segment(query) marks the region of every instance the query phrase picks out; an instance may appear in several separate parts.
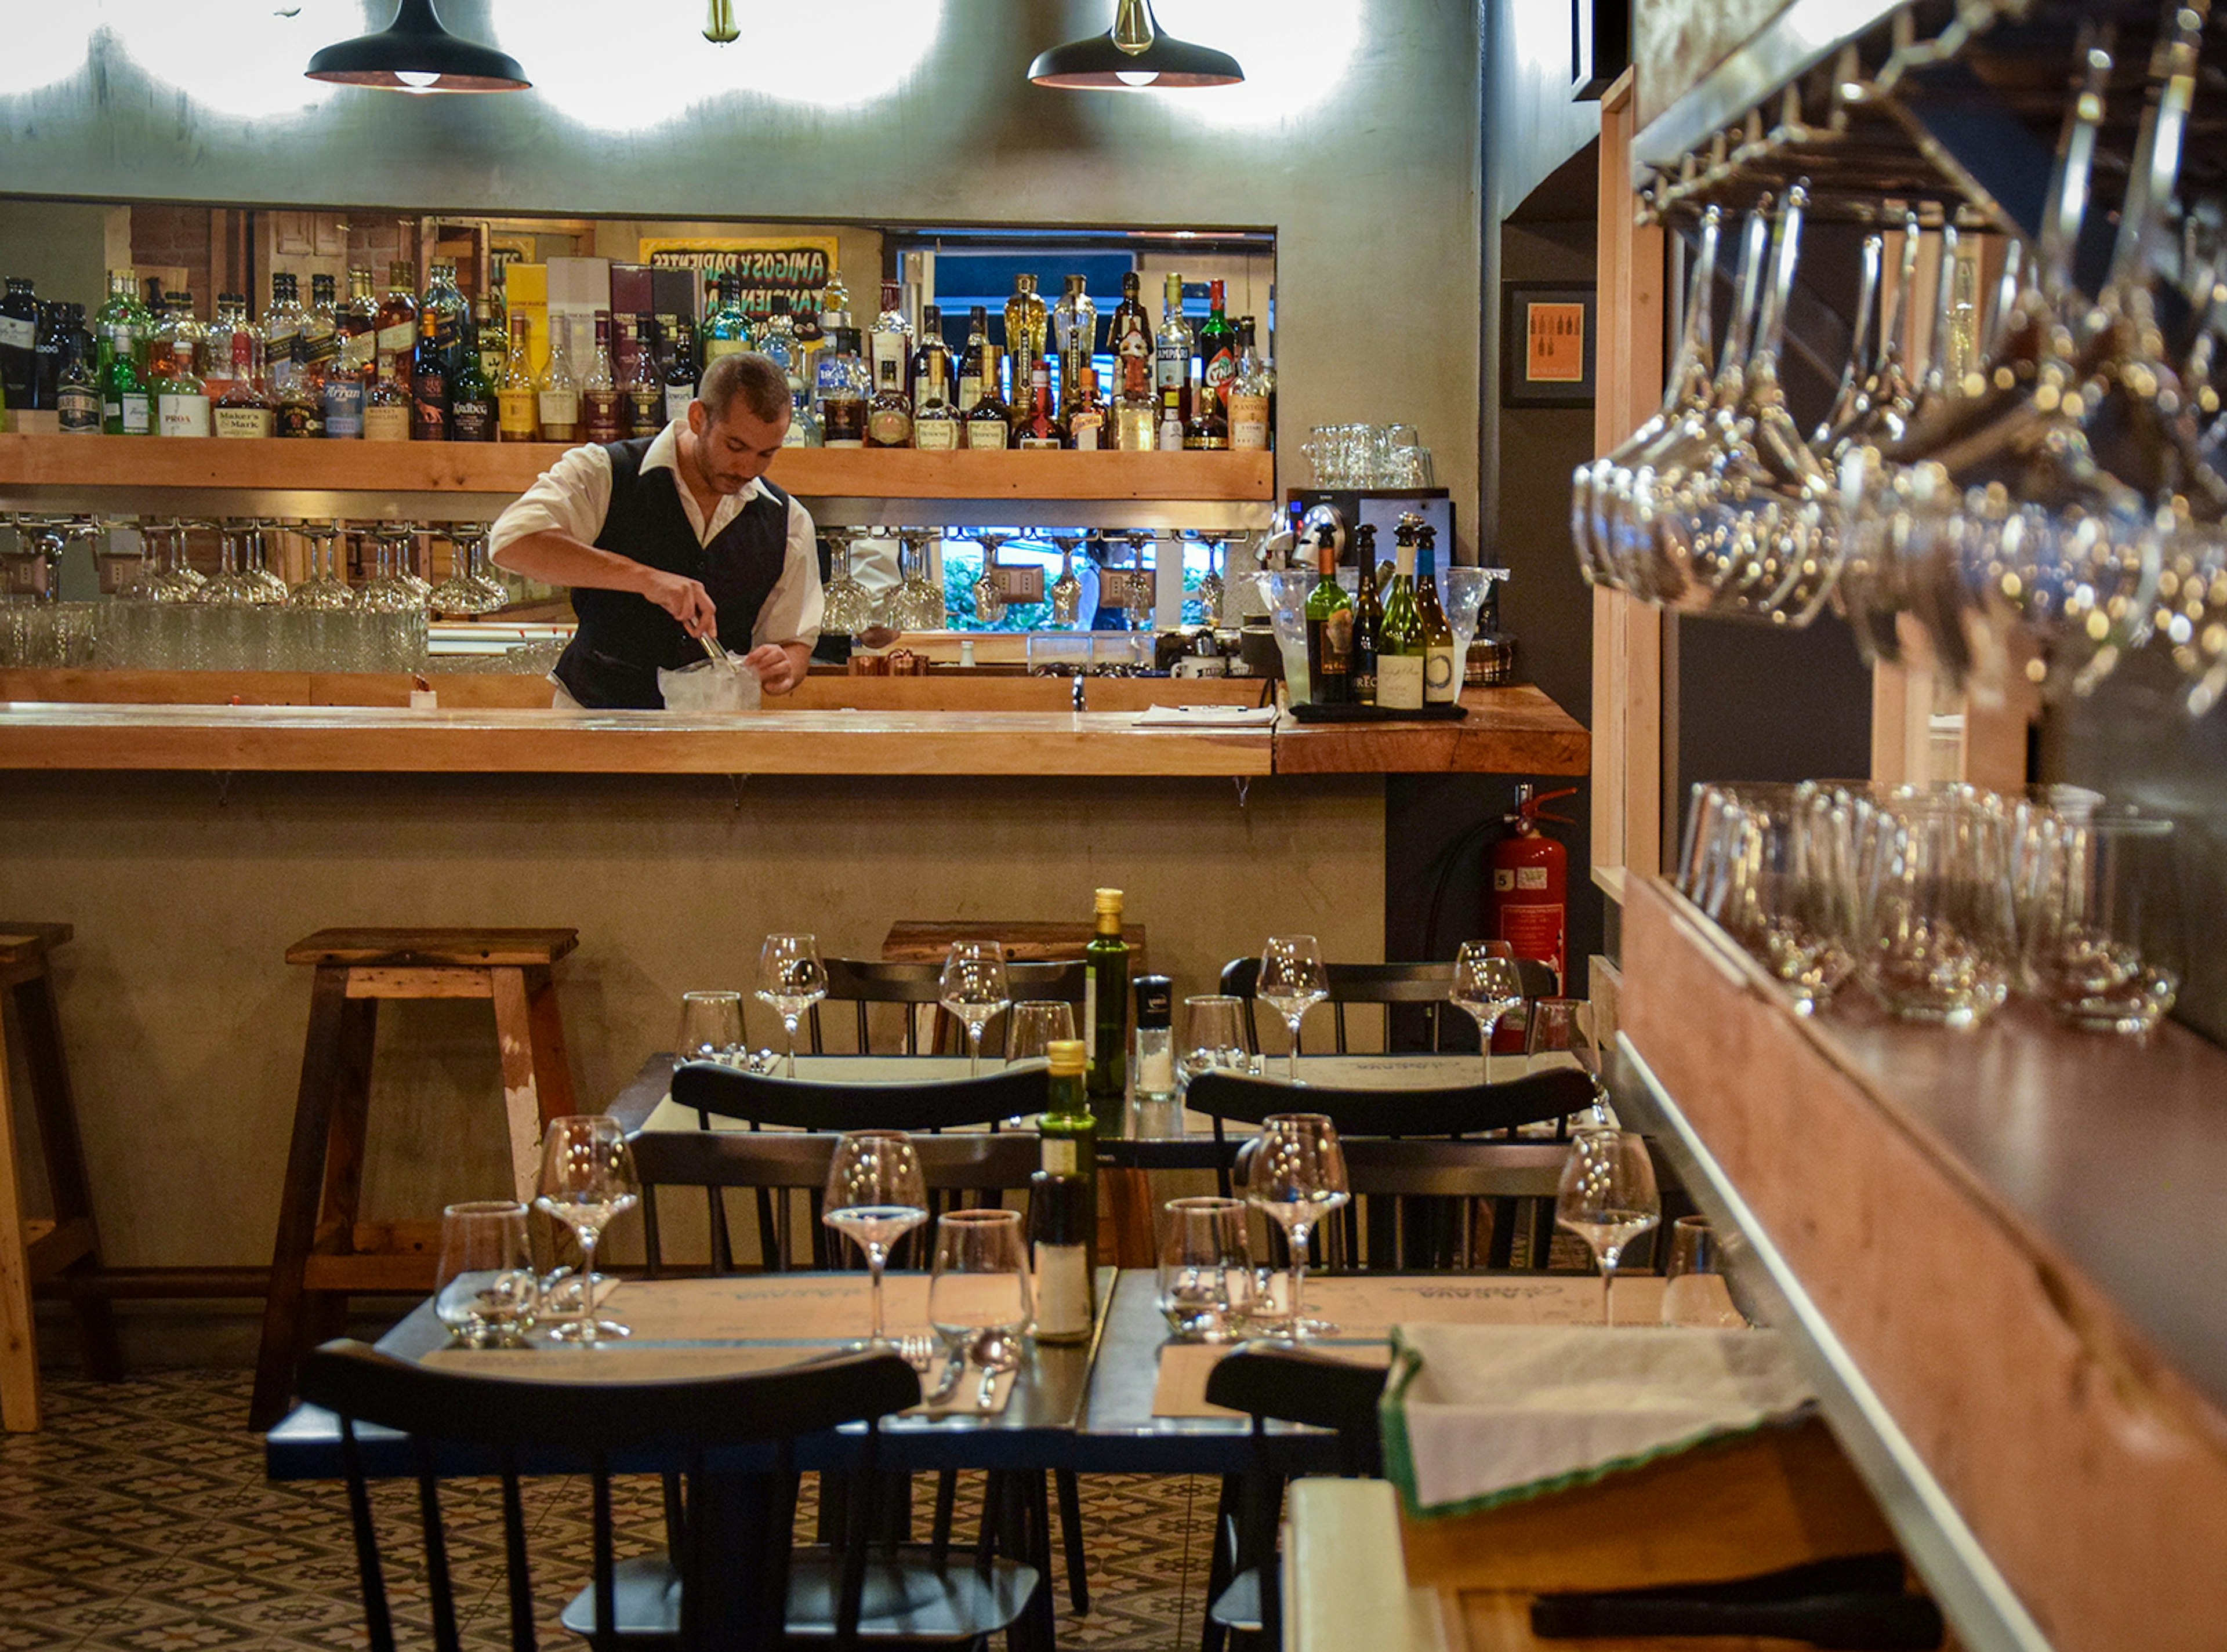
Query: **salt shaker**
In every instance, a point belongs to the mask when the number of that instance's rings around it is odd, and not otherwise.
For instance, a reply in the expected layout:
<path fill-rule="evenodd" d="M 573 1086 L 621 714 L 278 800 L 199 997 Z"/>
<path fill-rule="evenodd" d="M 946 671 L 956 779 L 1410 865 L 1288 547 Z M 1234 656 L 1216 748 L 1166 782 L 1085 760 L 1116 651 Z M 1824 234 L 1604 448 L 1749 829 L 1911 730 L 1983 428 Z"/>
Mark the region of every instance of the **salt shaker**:
<path fill-rule="evenodd" d="M 1139 1101 L 1162 1102 L 1174 1100 L 1177 1091 L 1171 1024 L 1172 985 L 1171 979 L 1162 975 L 1139 976 L 1134 984 L 1136 1003 L 1133 1094 Z"/>

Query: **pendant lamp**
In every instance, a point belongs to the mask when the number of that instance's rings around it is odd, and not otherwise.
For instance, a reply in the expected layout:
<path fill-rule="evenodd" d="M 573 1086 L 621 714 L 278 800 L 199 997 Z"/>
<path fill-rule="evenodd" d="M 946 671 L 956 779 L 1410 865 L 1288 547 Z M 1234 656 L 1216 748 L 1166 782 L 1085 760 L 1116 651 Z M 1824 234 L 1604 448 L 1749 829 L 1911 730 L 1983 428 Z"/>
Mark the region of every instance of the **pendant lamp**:
<path fill-rule="evenodd" d="M 1062 45 L 1043 52 L 1030 65 L 1029 78 L 1035 85 L 1069 89 L 1132 90 L 1217 86 L 1241 83 L 1245 77 L 1237 60 L 1225 53 L 1161 35 L 1148 0 L 1118 0 L 1114 26 L 1107 34 Z"/>
<path fill-rule="evenodd" d="M 531 86 L 520 64 L 505 53 L 456 37 L 443 28 L 431 0 L 399 0 L 397 16 L 388 29 L 330 45 L 315 54 L 305 71 L 307 77 L 324 81 L 421 93 L 511 92 Z"/>

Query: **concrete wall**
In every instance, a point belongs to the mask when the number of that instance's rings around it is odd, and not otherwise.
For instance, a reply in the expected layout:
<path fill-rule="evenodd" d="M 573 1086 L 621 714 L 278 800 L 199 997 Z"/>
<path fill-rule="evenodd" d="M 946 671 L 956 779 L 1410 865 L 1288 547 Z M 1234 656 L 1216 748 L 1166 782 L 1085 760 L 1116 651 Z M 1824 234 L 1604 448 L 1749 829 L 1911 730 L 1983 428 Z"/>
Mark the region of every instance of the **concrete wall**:
<path fill-rule="evenodd" d="M 1228 781 L 746 780 L 682 778 L 271 775 L 15 775 L 0 788 L 0 914 L 73 923 L 78 937 L 59 954 L 61 1011 L 109 1259 L 133 1266 L 267 1262 L 300 1063 L 310 976 L 282 960 L 288 944 L 329 924 L 567 925 L 581 931 L 580 950 L 558 967 L 559 990 L 582 1105 L 606 1106 L 651 1051 L 670 1049 L 684 989 L 751 986 L 757 949 L 769 929 L 812 928 L 829 954 L 876 956 L 890 924 L 908 917 L 1087 920 L 1094 885 L 1124 886 L 1130 921 L 1146 927 L 1152 965 L 1186 992 L 1208 992 L 1222 964 L 1279 929 L 1316 932 L 1332 958 L 1383 957 L 1382 781 L 1254 780 L 1243 808 Z M 444 1202 L 503 1194 L 510 1187 L 491 1017 L 483 1003 L 412 1003 L 382 1008 L 365 1206 L 371 1217 L 432 1217 Z M 777 1043 L 779 1024 L 750 1001 L 752 1041 Z"/>

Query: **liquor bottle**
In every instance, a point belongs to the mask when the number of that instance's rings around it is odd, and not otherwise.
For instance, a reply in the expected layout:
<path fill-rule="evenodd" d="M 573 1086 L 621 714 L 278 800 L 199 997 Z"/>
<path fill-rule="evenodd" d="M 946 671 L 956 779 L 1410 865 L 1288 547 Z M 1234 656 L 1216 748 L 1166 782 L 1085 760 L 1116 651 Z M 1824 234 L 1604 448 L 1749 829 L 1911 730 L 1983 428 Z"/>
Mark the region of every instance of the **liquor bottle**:
<path fill-rule="evenodd" d="M 1015 291 L 1004 306 L 1005 349 L 1011 372 L 1009 399 L 1018 409 L 1031 392 L 1035 363 L 1043 359 L 1047 344 L 1048 308 L 1037 290 L 1037 277 L 1027 271 L 1015 275 Z"/>
<path fill-rule="evenodd" d="M 820 314 L 822 334 L 831 334 L 836 328 L 849 328 L 852 323 L 847 286 L 842 278 L 839 268 L 831 265 L 829 277 L 823 290 Z"/>
<path fill-rule="evenodd" d="M 61 373 L 66 360 L 69 340 L 77 328 L 83 314 L 82 306 L 57 301 L 40 303 L 38 318 L 34 326 L 31 407 L 55 411 Z"/>
<path fill-rule="evenodd" d="M 925 450 L 951 450 L 962 444 L 962 409 L 952 399 L 952 355 L 941 335 L 940 310 L 931 304 L 922 309 L 922 342 L 914 355 L 913 444 Z"/>
<path fill-rule="evenodd" d="M 156 432 L 163 437 L 207 437 L 212 434 L 211 409 L 203 379 L 197 370 L 197 341 L 188 335 L 176 340 L 166 374 L 155 382 Z"/>
<path fill-rule="evenodd" d="M 867 411 L 866 446 L 879 449 L 908 448 L 913 441 L 913 407 L 905 384 L 910 354 L 909 335 L 888 333 L 878 326 L 872 338 L 874 389 Z M 897 284 L 884 284 L 885 300 L 894 301 Z"/>
<path fill-rule="evenodd" d="M 981 348 L 979 389 L 975 405 L 967 411 L 965 444 L 971 450 L 1003 450 L 1011 444 L 1011 412 L 999 391 L 999 352 L 998 347 L 985 341 Z"/>
<path fill-rule="evenodd" d="M 1095 369 L 1087 364 L 1077 368 L 1077 392 L 1064 415 L 1066 445 L 1073 450 L 1098 451 L 1106 445 L 1108 410 L 1098 396 Z"/>
<path fill-rule="evenodd" d="M 483 294 L 474 301 L 471 335 L 464 340 L 456 354 L 456 376 L 450 386 L 450 438 L 460 442 L 495 442 L 499 435 L 499 411 L 495 386 L 485 375 L 476 333 L 492 323 L 489 304 Z"/>
<path fill-rule="evenodd" d="M 275 272 L 271 278 L 272 299 L 264 320 L 264 361 L 273 396 L 284 396 L 302 371 L 304 354 L 303 335 L 308 317 L 300 303 L 298 277 L 293 272 Z"/>
<path fill-rule="evenodd" d="M 136 279 L 131 269 L 111 271 L 109 297 L 94 316 L 97 351 L 95 383 L 101 399 L 103 431 L 110 435 L 149 435 L 153 430 L 152 402 L 143 371 L 146 319 L 136 297 Z"/>
<path fill-rule="evenodd" d="M 6 279 L 4 297 L 0 297 L 0 403 L 10 411 L 29 410 L 35 406 L 36 351 L 40 309 L 32 279 L 11 276 Z"/>
<path fill-rule="evenodd" d="M 1194 393 L 1190 415 L 1184 426 L 1183 449 L 1191 451 L 1228 450 L 1230 444 L 1228 428 L 1218 394 L 1202 382 Z"/>
<path fill-rule="evenodd" d="M 62 364 L 59 371 L 54 398 L 60 431 L 65 434 L 99 434 L 103 426 L 100 391 L 86 363 L 82 335 L 73 330 L 64 336 Z"/>
<path fill-rule="evenodd" d="M 707 318 L 700 335 L 701 367 L 705 370 L 722 355 L 748 351 L 752 348 L 751 330 L 739 299 L 739 279 L 731 272 L 719 276 L 719 304 Z"/>
<path fill-rule="evenodd" d="M 1270 383 L 1256 351 L 1254 318 L 1247 316 L 1237 322 L 1238 355 L 1234 373 L 1226 386 L 1225 406 L 1231 449 L 1238 450 L 1263 451 L 1270 447 L 1269 401 Z"/>
<path fill-rule="evenodd" d="M 869 366 L 877 388 L 883 382 L 882 363 L 885 356 L 894 356 L 897 363 L 897 384 L 908 393 L 913 346 L 913 329 L 903 309 L 901 284 L 887 280 L 882 284 L 882 308 L 868 339 Z"/>
<path fill-rule="evenodd" d="M 202 335 L 192 311 L 192 296 L 188 291 L 175 290 L 159 294 L 160 311 L 150 310 L 158 317 L 148 336 L 146 349 L 146 369 L 150 384 L 171 376 L 176 366 L 176 356 L 182 351 L 191 361 L 197 359 Z M 150 281 L 150 290 L 157 285 Z"/>
<path fill-rule="evenodd" d="M 212 411 L 213 435 L 234 439 L 268 437 L 275 433 L 276 400 L 268 387 L 261 361 L 259 344 L 253 329 L 244 326 L 236 328 L 232 335 L 230 380 L 223 394 L 214 401 Z"/>
<path fill-rule="evenodd" d="M 362 437 L 365 402 L 370 377 L 374 370 L 377 337 L 377 306 L 372 293 L 372 277 L 369 270 L 356 268 L 349 270 L 349 299 L 336 313 L 338 348 L 335 367 L 325 380 L 325 421 L 328 437 L 354 439 Z"/>
<path fill-rule="evenodd" d="M 1084 1030 L 1088 1063 L 1086 1088 L 1102 1134 L 1118 1133 L 1126 1081 L 1126 1061 L 1129 954 L 1123 934 L 1123 890 L 1101 887 L 1094 892 L 1094 934 L 1085 948 Z"/>
<path fill-rule="evenodd" d="M 910 391 L 914 399 L 916 420 L 923 401 L 922 380 L 929 374 L 931 362 L 938 363 L 946 400 L 951 399 L 953 361 L 952 354 L 943 335 L 941 309 L 933 303 L 922 307 L 919 339 L 909 367 Z"/>
<path fill-rule="evenodd" d="M 957 369 L 957 402 L 963 417 L 970 414 L 980 400 L 984 380 L 985 353 L 988 346 L 986 306 L 970 307 L 967 337 Z M 995 367 L 991 368 L 991 377 L 995 378 Z"/>
<path fill-rule="evenodd" d="M 418 340 L 412 360 L 410 383 L 412 405 L 411 438 L 424 441 L 450 440 L 450 370 L 455 356 L 454 341 L 441 335 L 442 316 L 435 288 L 430 287 L 419 307 Z"/>
<path fill-rule="evenodd" d="M 664 418 L 668 422 L 686 418 L 688 406 L 694 399 L 699 373 L 695 360 L 694 327 L 689 320 L 674 318 L 664 329 L 669 342 L 669 354 L 664 368 Z"/>
<path fill-rule="evenodd" d="M 545 369 L 536 383 L 537 411 L 543 441 L 572 443 L 581 441 L 581 399 L 579 385 L 570 361 L 568 345 L 569 323 L 566 318 L 552 317 L 549 354 Z"/>
<path fill-rule="evenodd" d="M 1048 1096 L 1046 1113 L 1039 1119 L 1040 1169 L 1031 1177 L 1028 1209 L 1035 1279 L 1034 1338 L 1051 1344 L 1088 1342 L 1095 1324 L 1095 1125 L 1084 1097 L 1085 1050 L 1080 1041 L 1062 1040 L 1047 1046 Z"/>
<path fill-rule="evenodd" d="M 657 368 L 653 317 L 646 314 L 619 318 L 633 345 L 631 372 L 622 387 L 624 419 L 628 436 L 634 437 L 654 437 L 664 427 L 665 419 L 665 389 Z"/>
<path fill-rule="evenodd" d="M 599 310 L 594 316 L 594 347 L 591 360 L 581 388 L 585 442 L 600 444 L 618 442 L 625 435 L 622 395 L 614 372 L 610 347 L 611 319 L 609 312 Z"/>
<path fill-rule="evenodd" d="M 1351 698 L 1356 704 L 1376 705 L 1377 683 L 1376 664 L 1383 610 L 1377 582 L 1375 524 L 1363 522 L 1355 528 L 1359 584 L 1355 600 L 1349 678 Z"/>
<path fill-rule="evenodd" d="M 824 445 L 832 449 L 860 449 L 865 445 L 868 410 L 871 387 L 861 352 L 858 329 L 843 325 L 833 329 L 831 347 L 824 352 L 818 365 L 819 388 L 818 410 L 824 432 Z"/>
<path fill-rule="evenodd" d="M 790 424 L 783 434 L 782 447 L 818 447 L 825 446 L 825 432 L 823 424 L 809 395 L 801 391 L 792 393 L 792 410 Z"/>
<path fill-rule="evenodd" d="M 1025 415 L 1018 418 L 1015 426 L 1016 447 L 1024 450 L 1056 450 L 1063 446 L 1063 433 L 1053 402 L 1050 363 L 1039 356 L 1032 366 L 1029 403 Z"/>
<path fill-rule="evenodd" d="M 1151 391 L 1151 365 L 1149 358 L 1141 361 L 1127 357 L 1117 357 L 1116 366 L 1120 380 L 1111 408 L 1113 445 L 1120 452 L 1153 451 L 1158 446 L 1158 405 Z"/>
<path fill-rule="evenodd" d="M 1419 711 L 1423 705 L 1428 647 L 1414 593 L 1415 542 L 1413 525 L 1404 519 L 1395 530 L 1394 571 L 1379 629 L 1376 666 L 1376 705 L 1386 709 Z"/>
<path fill-rule="evenodd" d="M 233 354 L 232 345 L 235 333 L 246 324 L 245 298 L 240 295 L 220 292 L 216 301 L 214 322 L 202 331 L 202 341 L 197 360 L 213 409 L 232 385 Z"/>
<path fill-rule="evenodd" d="M 1058 405 L 1063 418 L 1079 396 L 1083 373 L 1090 368 L 1095 354 L 1097 315 L 1095 306 L 1087 294 L 1085 276 L 1075 273 L 1065 277 L 1065 290 L 1052 315 L 1053 335 L 1059 364 Z"/>
<path fill-rule="evenodd" d="M 1105 347 L 1116 363 L 1114 386 L 1117 397 L 1130 391 L 1133 364 L 1136 386 L 1149 397 L 1151 388 L 1154 344 L 1150 320 L 1140 301 L 1140 279 L 1133 270 L 1122 275 L 1120 299 L 1109 317 Z"/>
<path fill-rule="evenodd" d="M 756 348 L 780 367 L 788 379 L 792 395 L 804 384 L 802 354 L 791 309 L 791 298 L 787 293 L 776 293 L 770 297 L 770 314 L 761 328 Z"/>
<path fill-rule="evenodd" d="M 388 285 L 377 307 L 373 368 L 375 380 L 390 381 L 399 386 L 406 403 L 411 390 L 411 373 L 418 339 L 418 306 L 413 293 L 412 267 L 406 260 L 390 261 Z"/>
<path fill-rule="evenodd" d="M 1190 367 L 1193 345 L 1191 331 L 1182 313 L 1182 280 L 1179 273 L 1171 272 L 1165 278 L 1163 321 L 1155 336 L 1154 392 L 1158 405 L 1158 447 L 1162 450 L 1181 450 L 1184 445 L 1185 423 L 1188 411 Z"/>
<path fill-rule="evenodd" d="M 1316 545 L 1318 582 L 1309 593 L 1305 606 L 1309 700 L 1317 705 L 1345 704 L 1350 700 L 1350 663 L 1354 622 L 1352 602 L 1337 580 L 1337 548 L 1333 536 L 1324 534 Z"/>
<path fill-rule="evenodd" d="M 1439 597 L 1435 580 L 1435 529 L 1425 523 L 1416 528 L 1417 609 L 1423 623 L 1426 645 L 1425 683 L 1425 704 L 1450 705 L 1458 701 L 1462 674 L 1455 657 L 1453 634 Z"/>
<path fill-rule="evenodd" d="M 503 443 L 540 441 L 539 389 L 531 369 L 530 335 L 531 318 L 522 314 L 513 316 L 505 374 L 496 389 L 497 439 Z"/>
<path fill-rule="evenodd" d="M 335 284 L 333 276 L 316 273 L 310 279 L 311 302 L 304 311 L 298 340 L 297 369 L 293 376 L 295 390 L 307 392 L 317 402 L 315 434 L 323 435 L 323 380 L 337 361 L 340 341 L 335 298 Z M 282 400 L 281 434 L 285 419 Z"/>
<path fill-rule="evenodd" d="M 500 288 L 492 292 L 475 296 L 473 307 L 474 350 L 482 380 L 493 390 L 500 387 L 507 373 L 509 345 L 508 328 Z"/>
<path fill-rule="evenodd" d="M 429 393 L 413 386 L 413 400 L 419 411 L 419 439 L 444 439 L 452 434 L 448 410 L 466 353 L 471 350 L 470 307 L 456 284 L 456 265 L 450 259 L 433 261 L 429 284 L 421 303 L 418 354 L 413 373 L 424 370 L 430 355 L 440 379 L 437 392 Z M 432 435 L 434 422 L 430 415 L 437 402 L 441 411 L 439 437 Z"/>
<path fill-rule="evenodd" d="M 1202 362 L 1202 377 L 1204 391 L 1213 397 L 1225 421 L 1229 384 L 1236 371 L 1239 342 L 1236 330 L 1225 313 L 1225 282 L 1218 279 L 1209 282 L 1209 315 L 1198 331 L 1198 351 Z"/>
<path fill-rule="evenodd" d="M 414 414 L 411 385 L 400 376 L 410 359 L 409 352 L 389 355 L 382 353 L 373 381 L 366 392 L 362 418 L 362 436 L 366 441 L 410 441 Z"/>

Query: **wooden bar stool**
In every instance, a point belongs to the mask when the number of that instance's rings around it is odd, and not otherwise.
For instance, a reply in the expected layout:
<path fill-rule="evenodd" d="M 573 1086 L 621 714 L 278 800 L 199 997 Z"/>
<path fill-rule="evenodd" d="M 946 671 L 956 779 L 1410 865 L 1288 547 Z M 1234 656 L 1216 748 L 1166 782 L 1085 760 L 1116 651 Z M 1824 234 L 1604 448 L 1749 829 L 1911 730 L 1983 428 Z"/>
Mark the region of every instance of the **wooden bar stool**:
<path fill-rule="evenodd" d="M 8 1432 L 30 1432 L 41 1426 L 31 1292 L 35 1285 L 55 1280 L 86 1286 L 102 1266 L 85 1164 L 48 961 L 51 949 L 72 939 L 69 924 L 0 922 L 0 983 L 13 1002 L 54 1212 L 53 1219 L 25 1220 L 10 1089 L 10 1061 L 4 1011 L 0 1013 L 0 1424 Z M 90 1288 L 70 1292 L 80 1328 L 85 1365 L 89 1375 L 103 1382 L 121 1380 L 122 1362 L 111 1304 Z"/>
<path fill-rule="evenodd" d="M 316 968 L 300 1085 L 282 1198 L 250 1421 L 252 1428 L 266 1429 L 282 1415 L 292 1394 L 296 1367 L 313 1341 L 335 1331 L 350 1291 L 431 1292 L 437 1258 L 429 1253 L 378 1248 L 357 1227 L 377 1002 L 383 998 L 484 998 L 493 1001 L 515 1188 L 522 1202 L 533 1196 L 544 1125 L 576 1109 L 551 966 L 577 947 L 576 929 L 354 928 L 320 930 L 287 949 L 286 962 Z"/>

